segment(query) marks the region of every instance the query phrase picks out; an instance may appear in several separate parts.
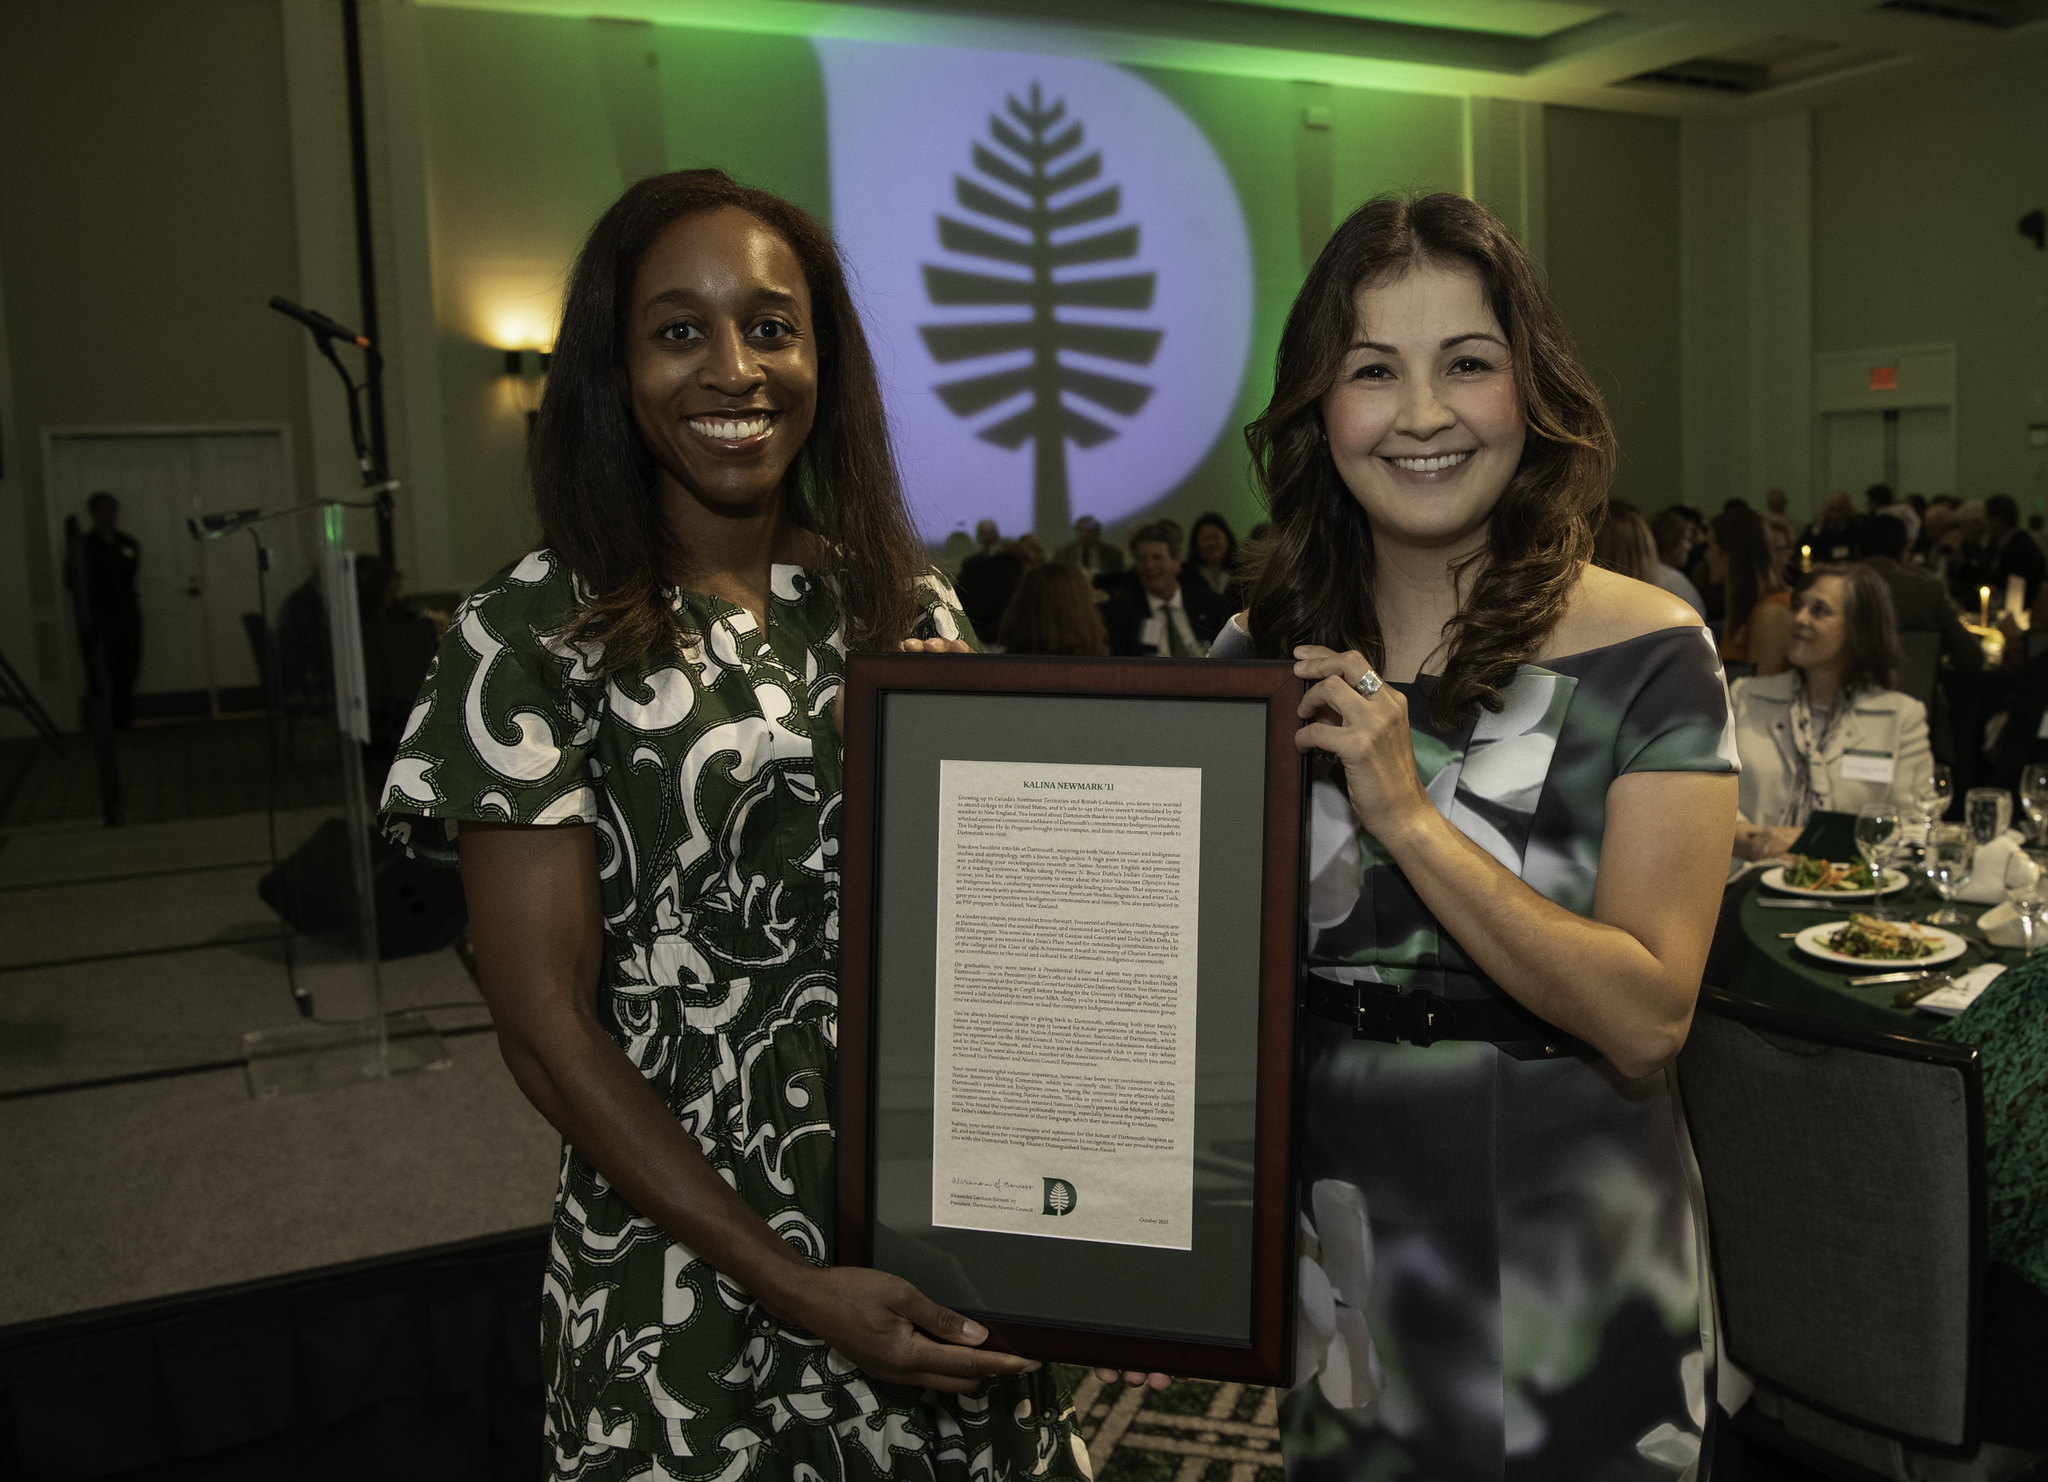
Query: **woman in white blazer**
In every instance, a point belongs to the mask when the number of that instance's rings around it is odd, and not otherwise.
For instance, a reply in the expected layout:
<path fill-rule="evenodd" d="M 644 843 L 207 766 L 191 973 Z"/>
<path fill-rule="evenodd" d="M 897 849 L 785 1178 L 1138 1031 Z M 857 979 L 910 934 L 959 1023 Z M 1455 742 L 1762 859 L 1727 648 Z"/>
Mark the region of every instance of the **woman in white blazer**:
<path fill-rule="evenodd" d="M 1815 567 L 1793 600 L 1793 620 L 1786 653 L 1792 668 L 1781 674 L 1739 681 L 1733 688 L 1734 723 L 1741 768 L 1735 856 L 1749 861 L 1787 853 L 1814 811 L 1854 812 L 1890 800 L 1907 801 L 1932 770 L 1925 706 L 1893 688 L 1901 659 L 1890 593 L 1877 573 L 1859 564 Z"/>

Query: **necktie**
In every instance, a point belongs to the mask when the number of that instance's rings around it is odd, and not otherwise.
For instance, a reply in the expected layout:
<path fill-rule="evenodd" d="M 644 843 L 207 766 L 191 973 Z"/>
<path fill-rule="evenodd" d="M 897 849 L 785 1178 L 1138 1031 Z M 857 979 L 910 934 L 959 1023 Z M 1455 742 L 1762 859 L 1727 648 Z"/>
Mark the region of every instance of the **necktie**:
<path fill-rule="evenodd" d="M 1170 604 L 1163 604 L 1160 608 L 1160 617 L 1165 630 L 1168 657 L 1187 657 L 1189 651 L 1175 620 L 1174 611 Z"/>

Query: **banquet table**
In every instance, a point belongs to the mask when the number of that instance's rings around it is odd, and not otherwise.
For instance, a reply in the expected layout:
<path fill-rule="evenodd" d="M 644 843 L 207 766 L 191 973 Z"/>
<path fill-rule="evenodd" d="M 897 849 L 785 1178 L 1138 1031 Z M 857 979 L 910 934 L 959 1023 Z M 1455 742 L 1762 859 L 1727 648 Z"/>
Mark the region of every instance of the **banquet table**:
<path fill-rule="evenodd" d="M 1742 895 L 1736 925 L 1738 940 L 1728 958 L 1725 989 L 1740 997 L 1898 1033 L 1926 1034 L 1945 1020 L 1932 1013 L 1893 1005 L 1901 983 L 1851 987 L 1854 978 L 1910 968 L 1912 964 L 1872 964 L 1853 968 L 1810 957 L 1780 935 L 1870 909 L 1868 900 L 1845 901 L 1835 910 L 1775 909 L 1760 903 L 1767 898 L 1793 898 L 1757 885 Z M 1957 976 L 1990 960 L 2012 966 L 2020 960 L 2020 950 L 1988 943 L 1975 922 L 1990 906 L 1957 902 L 1967 924 L 1948 928 L 1966 940 L 1968 951 L 1937 969 Z M 1939 896 L 1923 883 L 1885 897 L 1886 913 L 1894 919 L 1921 921 L 1940 906 Z"/>

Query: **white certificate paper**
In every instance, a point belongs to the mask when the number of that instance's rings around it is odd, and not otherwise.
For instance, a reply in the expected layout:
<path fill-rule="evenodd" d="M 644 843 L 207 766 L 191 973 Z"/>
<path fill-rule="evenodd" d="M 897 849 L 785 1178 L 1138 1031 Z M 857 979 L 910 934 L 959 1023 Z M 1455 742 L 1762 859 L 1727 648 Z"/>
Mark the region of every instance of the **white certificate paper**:
<path fill-rule="evenodd" d="M 937 1226 L 1180 1249 L 1191 1248 L 1201 769 L 941 760 L 932 1219 Z"/>

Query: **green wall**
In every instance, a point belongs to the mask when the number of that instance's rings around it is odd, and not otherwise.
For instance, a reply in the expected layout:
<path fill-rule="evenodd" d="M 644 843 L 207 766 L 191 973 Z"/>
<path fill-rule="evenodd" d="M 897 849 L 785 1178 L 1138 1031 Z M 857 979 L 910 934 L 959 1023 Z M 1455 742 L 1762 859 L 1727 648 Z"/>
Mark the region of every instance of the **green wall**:
<path fill-rule="evenodd" d="M 2048 425 L 2048 255 L 2018 233 L 2016 223 L 2026 212 L 2048 206 L 2048 75 L 2036 61 L 1972 73 L 1965 88 L 1947 78 L 1816 111 L 1813 128 L 1813 346 L 1817 353 L 1945 341 L 1956 344 L 1956 494 L 1979 498 L 2004 491 L 2036 510 L 2048 493 L 2048 452 L 2027 446 L 2028 425 Z"/>
<path fill-rule="evenodd" d="M 299 490 L 311 489 L 301 335 L 265 307 L 271 293 L 297 294 L 298 271 L 280 14 L 274 0 L 94 0 L 93 4 L 0 5 L 0 250 L 16 426 L 9 429 L 8 518 L 0 546 L 18 551 L 34 614 L 33 636 L 13 629 L 0 640 L 21 668 L 33 649 L 37 674 L 48 683 L 61 632 L 48 530 L 69 511 L 44 509 L 39 429 L 84 424 L 284 423 L 292 428 Z"/>
<path fill-rule="evenodd" d="M 1551 292 L 1606 401 L 1622 448 L 1615 495 L 1652 512 L 1679 500 L 1682 482 L 1680 377 L 1681 305 L 1680 135 L 1677 120 L 1551 106 L 1544 110 L 1547 236 L 1546 264 Z"/>

